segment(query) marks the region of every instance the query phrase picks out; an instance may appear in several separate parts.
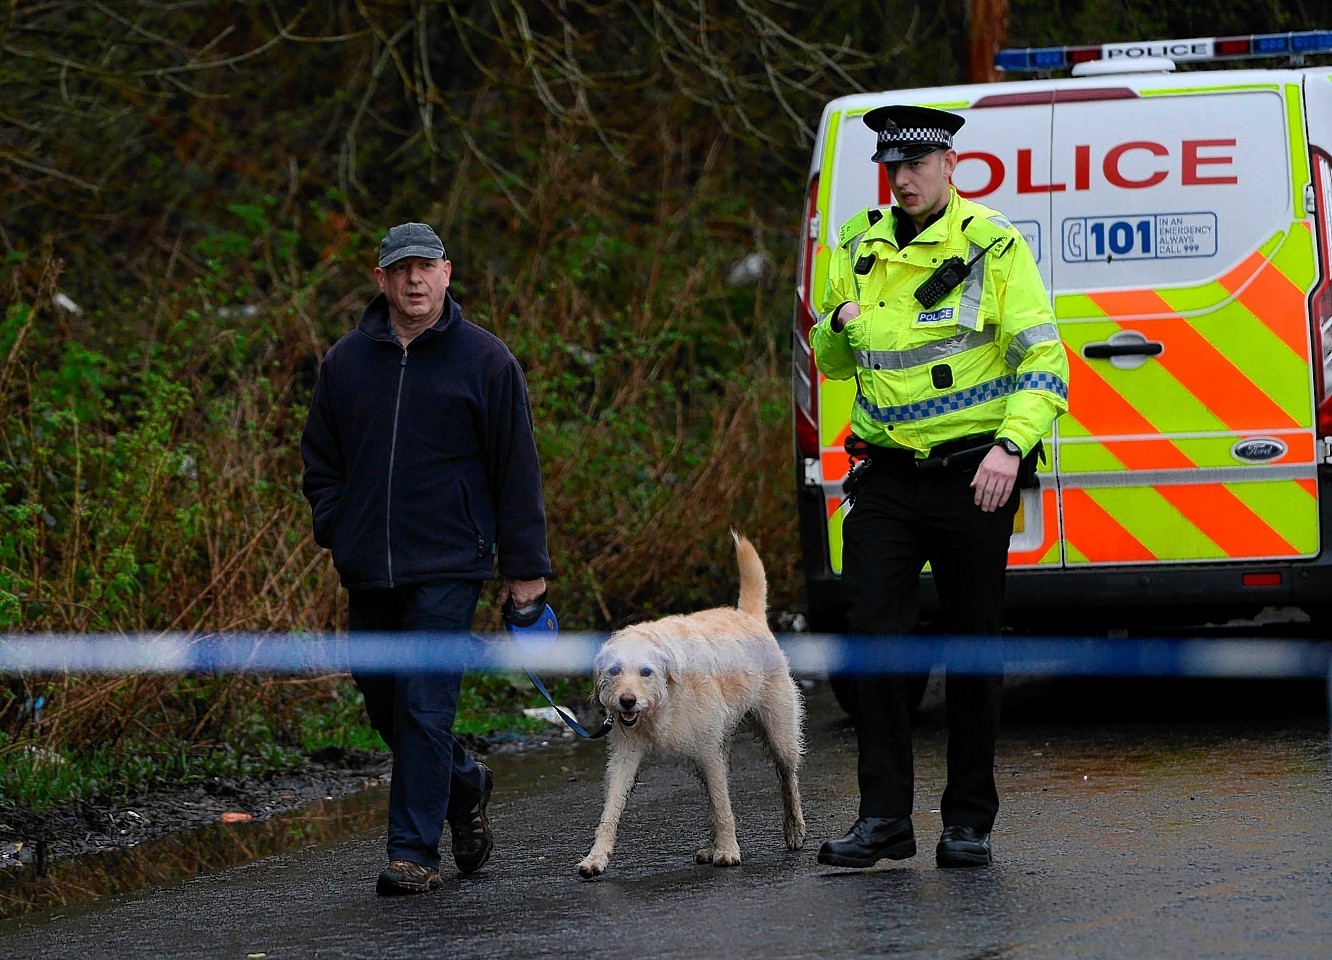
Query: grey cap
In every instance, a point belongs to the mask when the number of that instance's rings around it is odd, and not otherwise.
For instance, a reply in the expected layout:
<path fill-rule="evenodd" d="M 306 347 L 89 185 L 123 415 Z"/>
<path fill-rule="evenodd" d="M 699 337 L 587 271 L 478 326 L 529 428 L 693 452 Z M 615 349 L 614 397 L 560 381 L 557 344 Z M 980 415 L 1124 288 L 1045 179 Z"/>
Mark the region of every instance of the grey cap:
<path fill-rule="evenodd" d="M 378 266 L 384 268 L 406 257 L 416 257 L 428 259 L 447 259 L 445 248 L 434 229 L 425 223 L 410 222 L 391 227 L 381 242 Z"/>

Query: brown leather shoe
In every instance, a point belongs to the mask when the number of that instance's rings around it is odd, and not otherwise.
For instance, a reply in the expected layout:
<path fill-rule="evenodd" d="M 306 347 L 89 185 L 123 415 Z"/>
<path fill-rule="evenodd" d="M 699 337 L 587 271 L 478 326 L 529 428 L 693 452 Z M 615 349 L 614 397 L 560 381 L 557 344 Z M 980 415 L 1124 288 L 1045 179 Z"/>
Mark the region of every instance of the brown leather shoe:
<path fill-rule="evenodd" d="M 387 867 L 378 877 L 376 892 L 384 896 L 417 894 L 440 888 L 443 883 L 439 871 L 415 862 L 403 860 L 393 860 L 388 863 Z"/>
<path fill-rule="evenodd" d="M 490 857 L 494 847 L 493 837 L 486 811 L 493 790 L 493 774 L 487 766 L 477 762 L 483 773 L 483 790 L 478 802 L 464 814 L 449 820 L 452 839 L 452 853 L 459 870 L 465 873 L 473 873 L 482 868 Z"/>

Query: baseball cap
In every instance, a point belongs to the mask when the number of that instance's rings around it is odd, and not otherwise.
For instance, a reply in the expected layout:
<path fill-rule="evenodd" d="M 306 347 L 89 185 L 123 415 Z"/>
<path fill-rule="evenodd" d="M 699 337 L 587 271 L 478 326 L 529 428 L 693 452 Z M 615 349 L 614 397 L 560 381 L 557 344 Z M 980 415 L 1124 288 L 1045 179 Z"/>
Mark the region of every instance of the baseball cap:
<path fill-rule="evenodd" d="M 391 227 L 381 242 L 378 266 L 384 268 L 406 257 L 418 257 L 428 259 L 447 259 L 445 247 L 433 228 L 424 223 L 410 222 Z"/>

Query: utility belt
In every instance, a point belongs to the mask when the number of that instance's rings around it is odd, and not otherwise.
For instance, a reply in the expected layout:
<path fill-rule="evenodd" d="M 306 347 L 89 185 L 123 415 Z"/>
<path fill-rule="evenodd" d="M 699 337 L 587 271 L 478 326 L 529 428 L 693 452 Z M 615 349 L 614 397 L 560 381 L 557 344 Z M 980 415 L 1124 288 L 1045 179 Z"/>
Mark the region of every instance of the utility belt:
<path fill-rule="evenodd" d="M 927 458 L 916 458 L 914 451 L 903 448 L 881 447 L 850 433 L 844 445 L 852 465 L 843 484 L 845 499 L 851 502 L 870 469 L 923 474 L 954 474 L 965 472 L 970 475 L 994 446 L 994 434 L 978 434 L 936 445 Z M 1019 488 L 1034 486 L 1036 482 L 1037 461 L 1045 462 L 1043 443 L 1039 442 L 1023 459 L 1019 466 L 1016 484 Z"/>

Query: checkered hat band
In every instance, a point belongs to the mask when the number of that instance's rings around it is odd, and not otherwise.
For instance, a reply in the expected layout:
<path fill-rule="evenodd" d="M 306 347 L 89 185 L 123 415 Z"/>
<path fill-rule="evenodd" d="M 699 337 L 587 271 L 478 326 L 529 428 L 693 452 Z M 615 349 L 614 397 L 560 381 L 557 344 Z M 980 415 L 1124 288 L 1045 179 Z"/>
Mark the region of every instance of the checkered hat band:
<path fill-rule="evenodd" d="M 878 135 L 878 142 L 882 144 L 903 143 L 924 143 L 935 142 L 951 144 L 951 135 L 945 128 L 911 128 L 899 127 L 895 131 L 881 130 Z"/>

